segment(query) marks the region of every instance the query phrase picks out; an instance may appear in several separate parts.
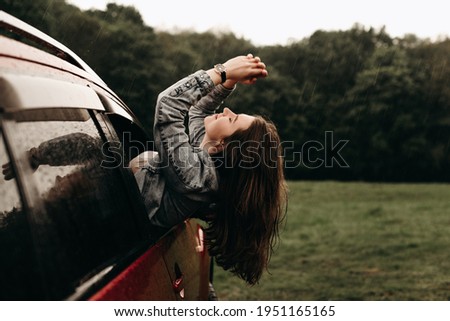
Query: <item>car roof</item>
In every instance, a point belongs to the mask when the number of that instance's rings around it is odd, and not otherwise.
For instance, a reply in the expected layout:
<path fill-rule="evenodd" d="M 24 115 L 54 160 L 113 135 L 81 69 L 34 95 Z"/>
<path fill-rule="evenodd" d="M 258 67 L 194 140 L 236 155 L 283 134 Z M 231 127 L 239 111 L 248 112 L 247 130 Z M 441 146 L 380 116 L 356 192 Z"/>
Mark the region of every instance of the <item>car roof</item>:
<path fill-rule="evenodd" d="M 0 27 L 7 29 L 11 32 L 15 33 L 45 47 L 56 56 L 76 66 L 90 74 L 92 78 L 92 80 L 100 84 L 106 85 L 103 81 L 86 63 L 67 47 L 34 27 L 24 22 L 5 12 L 0 10 Z"/>
<path fill-rule="evenodd" d="M 110 113 L 118 114 L 127 118 L 142 127 L 131 110 L 105 83 L 87 64 L 72 51 L 61 43 L 35 28 L 3 11 L 0 11 L 0 30 L 4 30 L 3 34 L 12 34 L 11 38 L 0 35 L 0 84 L 1 110 L 10 112 L 19 110 L 41 108 L 85 108 L 99 110 L 105 110 Z M 21 41 L 14 39 L 15 34 L 26 41 Z"/>

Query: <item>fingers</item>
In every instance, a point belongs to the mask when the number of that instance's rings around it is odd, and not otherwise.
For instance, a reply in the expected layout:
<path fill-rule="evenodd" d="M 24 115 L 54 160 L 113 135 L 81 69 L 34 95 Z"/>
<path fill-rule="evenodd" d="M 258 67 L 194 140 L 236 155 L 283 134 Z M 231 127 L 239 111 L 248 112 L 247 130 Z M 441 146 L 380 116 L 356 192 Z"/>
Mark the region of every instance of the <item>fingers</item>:
<path fill-rule="evenodd" d="M 14 178 L 14 174 L 10 163 L 7 163 L 2 165 L 2 174 L 4 175 L 4 179 L 6 180 L 10 180 Z"/>
<path fill-rule="evenodd" d="M 268 72 L 264 63 L 260 61 L 255 61 L 251 63 L 251 75 L 255 76 L 256 77 L 266 77 L 268 76 Z"/>
<path fill-rule="evenodd" d="M 252 54 L 248 54 L 246 57 L 248 60 L 254 63 L 262 63 L 260 57 L 256 56 L 255 58 Z"/>
<path fill-rule="evenodd" d="M 260 57 L 257 56 L 255 57 L 251 54 L 250 53 L 246 56 L 253 65 L 251 66 L 254 68 L 263 69 L 265 70 L 266 68 L 266 64 L 261 61 Z"/>
<path fill-rule="evenodd" d="M 255 59 L 254 60 L 259 62 L 260 61 L 261 61 L 260 57 L 256 56 L 255 58 L 250 52 L 247 56 L 247 58 L 251 59 Z"/>
<path fill-rule="evenodd" d="M 240 83 L 245 84 L 252 84 L 256 83 L 259 78 L 264 78 L 268 76 L 268 74 L 267 70 L 263 69 L 255 69 L 251 75 L 246 78 L 241 80 Z"/>
<path fill-rule="evenodd" d="M 244 78 L 239 81 L 240 83 L 248 85 L 256 83 L 258 79 L 267 77 L 268 75 L 268 71 L 266 70 L 266 66 L 257 55 L 255 58 L 252 54 L 248 54 L 246 57 L 248 60 L 249 65 L 248 66 L 247 74 Z"/>
<path fill-rule="evenodd" d="M 258 62 L 257 65 L 257 67 L 262 69 L 266 69 L 266 65 L 262 62 Z"/>
<path fill-rule="evenodd" d="M 254 83 L 257 79 L 267 77 L 268 73 L 266 69 L 266 65 L 259 56 L 254 56 L 250 53 L 245 56 L 239 56 L 228 60 L 224 64 L 227 69 L 227 75 L 228 79 L 243 83 L 248 84 Z"/>

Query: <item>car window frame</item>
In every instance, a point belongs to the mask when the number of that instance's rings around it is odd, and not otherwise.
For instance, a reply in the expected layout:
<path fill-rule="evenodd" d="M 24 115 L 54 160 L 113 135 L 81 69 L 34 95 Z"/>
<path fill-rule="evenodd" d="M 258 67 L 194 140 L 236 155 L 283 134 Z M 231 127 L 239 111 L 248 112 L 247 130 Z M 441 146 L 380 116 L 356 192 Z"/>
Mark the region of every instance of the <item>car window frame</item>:
<path fill-rule="evenodd" d="M 35 255 L 39 266 L 39 270 L 42 278 L 39 282 L 43 284 L 43 295 L 41 299 L 55 299 L 47 288 L 50 283 L 45 270 L 39 262 L 42 259 L 39 254 L 40 249 L 49 241 L 50 233 L 35 227 L 38 220 L 49 219 L 41 217 L 47 215 L 42 200 L 40 196 L 29 164 L 25 164 L 15 148 L 11 148 L 13 135 L 7 132 L 16 125 L 8 123 L 15 123 L 14 112 L 1 113 L 0 120 L 0 125 L 2 129 L 4 143 L 9 155 L 11 163 L 16 174 L 16 184 L 21 198 L 22 206 L 27 218 L 28 228 L 31 232 L 33 241 Z M 87 279 L 79 286 L 73 288 L 73 293 L 66 298 L 59 299 L 81 300 L 88 297 L 111 280 L 127 266 L 154 244 L 149 237 L 148 232 L 149 221 L 146 217 L 145 207 L 140 195 L 138 187 L 130 170 L 121 166 L 117 170 L 127 193 L 126 197 L 128 204 L 132 205 L 130 209 L 130 215 L 134 220 L 135 230 L 140 233 L 140 242 L 135 242 L 131 248 L 126 253 L 113 258 L 114 264 L 104 263 L 92 272 L 92 276 Z M 120 141 L 113 127 L 105 113 L 96 109 L 82 108 L 87 111 L 97 130 L 103 142 L 108 144 Z M 36 219 L 35 214 L 39 213 L 40 217 Z M 113 267 L 108 269 L 108 265 Z"/>

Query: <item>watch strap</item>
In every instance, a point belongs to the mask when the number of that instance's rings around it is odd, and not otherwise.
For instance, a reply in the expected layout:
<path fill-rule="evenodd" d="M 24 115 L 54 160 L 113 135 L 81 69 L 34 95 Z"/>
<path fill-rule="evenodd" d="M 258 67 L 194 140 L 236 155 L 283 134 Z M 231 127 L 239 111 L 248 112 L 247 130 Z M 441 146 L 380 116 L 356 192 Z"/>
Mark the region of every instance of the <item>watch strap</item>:
<path fill-rule="evenodd" d="M 216 64 L 215 66 L 214 64 L 214 69 L 221 77 L 221 82 L 224 83 L 227 79 L 226 71 L 226 67 L 222 64 Z"/>

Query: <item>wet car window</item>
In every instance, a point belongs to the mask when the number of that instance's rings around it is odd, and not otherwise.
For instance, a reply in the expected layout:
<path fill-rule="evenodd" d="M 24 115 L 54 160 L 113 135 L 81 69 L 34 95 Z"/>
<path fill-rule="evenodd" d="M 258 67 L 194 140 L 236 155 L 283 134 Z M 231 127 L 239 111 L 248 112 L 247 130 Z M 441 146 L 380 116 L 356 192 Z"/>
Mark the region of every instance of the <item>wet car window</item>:
<path fill-rule="evenodd" d="M 108 118 L 112 124 L 116 132 L 117 136 L 120 141 L 123 150 L 124 162 L 126 165 L 131 160 L 143 152 L 155 149 L 154 145 L 147 135 L 141 128 L 131 121 L 119 115 L 115 114 L 109 114 Z"/>
<path fill-rule="evenodd" d="M 35 186 L 35 191 L 28 191 L 33 196 L 31 205 L 35 216 L 32 229 L 38 237 L 36 245 L 39 249 L 40 264 L 43 268 L 50 298 L 59 298 L 70 294 L 80 283 L 99 271 L 112 268 L 108 263 L 116 257 L 129 251 L 141 238 L 134 220 L 126 189 L 118 168 L 106 168 L 102 165 L 102 146 L 104 142 L 94 122 L 87 111 L 69 111 L 62 110 L 44 117 L 42 113 L 23 113 L 16 116 L 16 122 L 10 124 L 11 139 L 14 143 L 15 152 L 28 160 L 32 170 L 30 175 L 25 176 L 27 186 Z"/>
<path fill-rule="evenodd" d="M 0 300 L 19 300 L 24 298 L 22 293 L 27 293 L 27 298 L 37 298 L 40 291 L 40 279 L 34 258 L 31 234 L 29 229 L 27 220 L 24 212 L 17 185 L 3 139 L 1 132 L 0 135 L 0 163 L 2 166 L 2 175 L 0 175 L 0 193 L 1 197 L 0 210 Z"/>
<path fill-rule="evenodd" d="M 0 195 L 2 195 L 2 201 L 0 204 L 0 219 L 4 220 L 9 214 L 21 211 L 22 207 L 17 187 L 16 182 L 13 178 L 12 170 L 9 158 L 6 151 L 1 133 L 0 134 L 0 162 L 2 166 L 2 170 L 3 174 L 0 178 Z"/>

